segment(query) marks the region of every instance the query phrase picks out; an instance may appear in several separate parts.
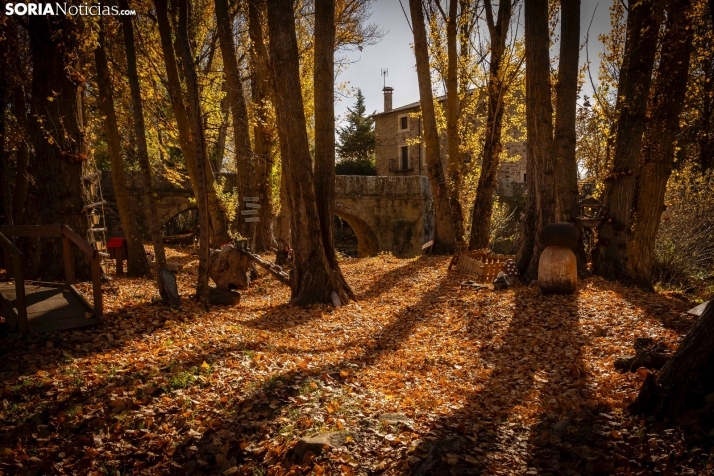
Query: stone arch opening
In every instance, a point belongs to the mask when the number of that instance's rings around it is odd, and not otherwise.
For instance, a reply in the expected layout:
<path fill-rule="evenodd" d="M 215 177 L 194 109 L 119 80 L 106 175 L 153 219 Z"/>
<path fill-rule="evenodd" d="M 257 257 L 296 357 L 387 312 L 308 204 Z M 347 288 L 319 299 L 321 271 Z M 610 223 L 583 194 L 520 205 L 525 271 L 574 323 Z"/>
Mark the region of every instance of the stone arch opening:
<path fill-rule="evenodd" d="M 377 236 L 370 225 L 363 219 L 351 214 L 345 213 L 341 211 L 335 214 L 340 218 L 347 222 L 354 232 L 357 237 L 358 244 L 357 249 L 358 257 L 362 257 L 375 256 L 379 251 L 379 244 Z"/>
<path fill-rule="evenodd" d="M 168 219 L 164 219 L 162 224 L 165 236 L 169 236 L 193 232 L 198 227 L 198 210 L 196 206 L 189 206 L 179 210 L 173 210 L 167 214 Z"/>

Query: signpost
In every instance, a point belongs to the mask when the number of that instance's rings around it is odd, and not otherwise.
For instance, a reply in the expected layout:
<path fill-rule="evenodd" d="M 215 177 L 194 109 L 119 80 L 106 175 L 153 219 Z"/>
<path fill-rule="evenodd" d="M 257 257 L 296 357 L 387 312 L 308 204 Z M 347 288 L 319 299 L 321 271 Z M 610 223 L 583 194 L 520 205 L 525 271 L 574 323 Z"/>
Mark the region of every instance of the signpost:
<path fill-rule="evenodd" d="M 243 197 L 243 200 L 246 202 L 257 202 L 259 201 L 259 197 Z"/>
<path fill-rule="evenodd" d="M 248 209 L 250 210 L 241 210 L 241 215 L 256 215 L 258 214 L 258 210 L 252 209 Z"/>
<path fill-rule="evenodd" d="M 246 217 L 245 220 L 245 222 L 259 222 L 259 217 Z"/>
<path fill-rule="evenodd" d="M 248 209 L 241 210 L 241 215 L 245 216 L 248 215 L 257 215 L 259 209 L 261 205 L 255 202 L 259 202 L 259 197 L 243 197 L 244 205 Z M 259 217 L 255 216 L 248 216 L 244 219 L 246 223 L 259 222 Z"/>
<path fill-rule="evenodd" d="M 260 208 L 261 205 L 258 203 L 257 203 L 248 202 L 244 204 L 246 207 L 256 209 Z"/>

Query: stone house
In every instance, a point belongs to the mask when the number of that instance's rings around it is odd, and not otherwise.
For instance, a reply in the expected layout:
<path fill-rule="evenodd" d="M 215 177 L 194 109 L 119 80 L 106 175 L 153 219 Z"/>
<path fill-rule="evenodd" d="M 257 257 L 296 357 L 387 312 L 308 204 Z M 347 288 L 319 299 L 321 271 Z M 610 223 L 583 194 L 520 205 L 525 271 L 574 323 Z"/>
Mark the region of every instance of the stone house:
<path fill-rule="evenodd" d="M 396 108 L 392 107 L 393 88 L 384 86 L 384 111 L 373 115 L 375 122 L 375 153 L 377 176 L 405 176 L 418 175 L 427 176 L 426 150 L 423 143 L 409 145 L 408 141 L 421 137 L 422 133 L 421 117 L 411 117 L 411 115 L 420 111 L 420 102 L 416 102 Z M 511 196 L 515 190 L 526 181 L 526 150 L 525 141 L 503 144 L 510 157 L 521 155 L 517 161 L 501 161 L 498 176 L 500 192 L 505 196 Z M 440 137 L 441 158 L 445 168 L 447 163 L 447 139 L 444 132 Z M 446 95 L 434 99 L 442 103 L 446 101 Z"/>

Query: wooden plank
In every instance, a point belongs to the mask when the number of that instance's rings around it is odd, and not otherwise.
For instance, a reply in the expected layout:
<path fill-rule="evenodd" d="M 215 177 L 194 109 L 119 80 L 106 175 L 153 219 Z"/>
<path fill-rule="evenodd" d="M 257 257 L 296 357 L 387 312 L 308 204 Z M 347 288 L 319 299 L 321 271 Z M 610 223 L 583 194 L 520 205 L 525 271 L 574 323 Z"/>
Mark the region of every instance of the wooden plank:
<path fill-rule="evenodd" d="M 259 217 L 247 217 L 246 219 L 245 217 L 245 222 L 257 222 L 259 221 Z"/>
<path fill-rule="evenodd" d="M 262 206 L 258 203 L 247 202 L 243 205 L 246 207 L 256 209 L 258 209 Z"/>
<path fill-rule="evenodd" d="M 255 202 L 259 201 L 259 197 L 243 197 L 243 200 L 246 202 Z"/>
<path fill-rule="evenodd" d="M 5 252 L 10 255 L 20 255 L 22 254 L 18 248 L 2 233 L 0 231 L 0 245 Z M 11 263 L 6 256 L 5 258 L 6 262 L 5 263 L 9 270 Z"/>
<path fill-rule="evenodd" d="M 86 299 L 75 287 L 76 286 L 70 286 L 71 291 L 76 299 L 85 307 L 88 311 L 93 312 L 94 310 L 92 306 Z"/>
<path fill-rule="evenodd" d="M 62 225 L 14 225 L 12 226 L 7 225 L 3 226 L 0 226 L 0 232 L 7 236 L 16 237 L 60 237 L 62 234 Z"/>
<path fill-rule="evenodd" d="M 75 284 L 75 280 L 71 242 L 67 236 L 62 236 L 63 246 L 63 256 L 65 276 L 65 280 L 66 284 L 71 285 Z"/>
<path fill-rule="evenodd" d="M 95 316 L 101 320 L 103 317 L 103 308 L 101 284 L 101 270 L 99 257 L 96 250 L 91 262 L 91 268 L 93 291 L 94 307 L 93 307 Z"/>
<path fill-rule="evenodd" d="M 258 210 L 252 209 L 248 209 L 250 210 L 241 210 L 241 215 L 256 215 L 258 214 Z"/>
<path fill-rule="evenodd" d="M 62 225 L 62 235 L 66 236 L 73 243 L 83 252 L 88 259 L 92 259 L 96 250 L 89 245 L 82 237 L 75 232 L 67 225 Z"/>
<path fill-rule="evenodd" d="M 23 258 L 22 254 L 14 256 L 13 264 L 14 270 L 14 274 L 16 295 L 15 299 L 18 319 L 18 326 L 21 332 L 25 333 L 29 332 L 26 300 L 25 293 L 25 287 L 23 275 Z"/>
<path fill-rule="evenodd" d="M 10 325 L 11 329 L 14 330 L 18 322 L 18 317 L 16 312 L 9 298 L 4 293 L 0 293 L 0 315 L 6 318 L 6 322 Z"/>

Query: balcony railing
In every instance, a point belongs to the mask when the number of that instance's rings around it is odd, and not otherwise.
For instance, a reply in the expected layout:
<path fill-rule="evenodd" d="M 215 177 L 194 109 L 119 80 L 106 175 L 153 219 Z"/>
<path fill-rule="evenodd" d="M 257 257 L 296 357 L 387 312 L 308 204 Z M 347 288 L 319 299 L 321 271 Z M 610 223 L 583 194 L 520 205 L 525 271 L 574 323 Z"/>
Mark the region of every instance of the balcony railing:
<path fill-rule="evenodd" d="M 401 160 L 400 160 L 396 158 L 391 158 L 393 159 L 389 159 L 389 163 L 388 170 L 390 172 L 404 172 L 404 173 L 413 171 L 415 169 L 411 168 L 404 168 Z"/>

